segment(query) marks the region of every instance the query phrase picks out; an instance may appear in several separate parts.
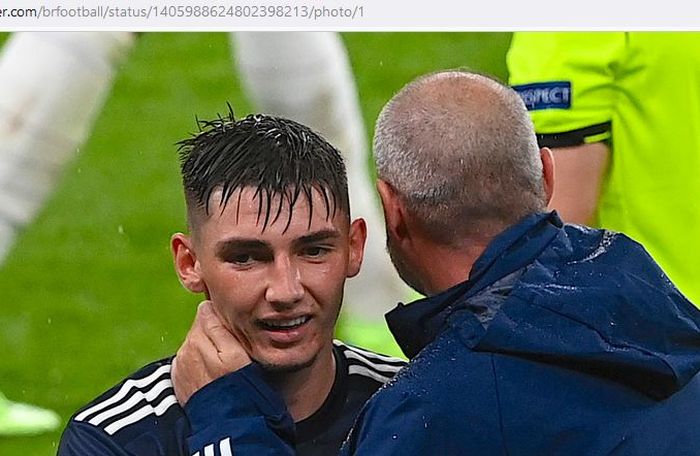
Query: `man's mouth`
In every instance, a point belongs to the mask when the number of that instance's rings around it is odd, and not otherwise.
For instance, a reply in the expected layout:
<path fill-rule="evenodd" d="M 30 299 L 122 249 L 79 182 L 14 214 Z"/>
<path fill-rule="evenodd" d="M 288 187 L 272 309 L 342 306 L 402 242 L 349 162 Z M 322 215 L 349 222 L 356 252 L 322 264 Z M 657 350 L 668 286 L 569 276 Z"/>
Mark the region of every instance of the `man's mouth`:
<path fill-rule="evenodd" d="M 259 326 L 266 330 L 279 331 L 283 331 L 295 329 L 303 325 L 308 322 L 312 318 L 309 316 L 301 316 L 296 318 L 290 319 L 270 319 L 258 320 Z"/>

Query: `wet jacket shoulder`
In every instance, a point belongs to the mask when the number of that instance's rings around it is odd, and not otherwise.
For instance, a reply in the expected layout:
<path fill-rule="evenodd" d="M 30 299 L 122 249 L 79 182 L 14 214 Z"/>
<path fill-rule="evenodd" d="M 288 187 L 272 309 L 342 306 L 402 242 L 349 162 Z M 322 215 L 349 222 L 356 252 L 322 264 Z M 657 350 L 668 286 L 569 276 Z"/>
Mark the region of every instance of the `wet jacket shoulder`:
<path fill-rule="evenodd" d="M 700 426 L 700 385 L 697 373 L 700 368 L 700 318 L 696 309 L 676 289 L 640 245 L 620 234 L 572 226 L 563 226 L 554 213 L 530 217 L 497 237 L 473 267 L 470 280 L 441 294 L 393 311 L 388 318 L 392 330 L 412 362 L 385 388 L 372 398 L 362 413 L 344 449 L 346 454 L 555 454 L 700 454 L 697 430 Z"/>

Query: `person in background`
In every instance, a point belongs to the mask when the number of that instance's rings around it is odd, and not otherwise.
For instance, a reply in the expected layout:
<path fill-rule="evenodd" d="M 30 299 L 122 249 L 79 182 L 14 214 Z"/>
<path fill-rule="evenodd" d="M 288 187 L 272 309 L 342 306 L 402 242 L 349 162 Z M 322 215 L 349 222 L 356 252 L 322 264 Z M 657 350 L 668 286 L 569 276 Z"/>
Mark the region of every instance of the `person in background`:
<path fill-rule="evenodd" d="M 0 267 L 4 261 L 24 227 L 32 222 L 58 183 L 65 165 L 74 157 L 86 138 L 109 92 L 116 69 L 128 54 L 133 42 L 133 34 L 124 32 L 80 33 L 53 32 L 49 33 L 29 32 L 13 34 L 3 48 L 0 57 Z M 54 412 L 27 405 L 13 402 L 0 395 L 0 435 L 15 435 L 34 434 L 59 429 L 60 419 Z"/>
<path fill-rule="evenodd" d="M 643 244 L 681 291 L 696 305 L 700 305 L 700 256 L 691 253 L 700 249 L 700 201 L 692 195 L 700 195 L 700 39 L 700 33 L 652 33 L 630 32 L 602 33 L 560 33 L 515 33 L 507 57 L 511 85 L 522 97 L 533 119 L 540 146 L 551 147 L 555 158 L 558 176 L 551 207 L 557 209 L 566 222 L 592 225 L 623 232 Z"/>

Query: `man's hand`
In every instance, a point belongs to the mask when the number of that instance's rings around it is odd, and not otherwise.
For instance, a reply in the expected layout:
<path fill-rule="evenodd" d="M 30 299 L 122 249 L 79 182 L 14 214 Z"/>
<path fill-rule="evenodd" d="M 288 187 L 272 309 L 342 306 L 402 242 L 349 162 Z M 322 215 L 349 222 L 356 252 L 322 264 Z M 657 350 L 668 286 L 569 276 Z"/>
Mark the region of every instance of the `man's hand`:
<path fill-rule="evenodd" d="M 176 397 L 180 405 L 184 407 L 189 399 L 195 392 L 216 379 L 226 374 L 240 369 L 251 363 L 251 359 L 233 334 L 225 327 L 223 322 L 216 313 L 211 301 L 204 301 L 199 305 L 193 325 L 188 333 L 173 362 L 171 376 Z"/>

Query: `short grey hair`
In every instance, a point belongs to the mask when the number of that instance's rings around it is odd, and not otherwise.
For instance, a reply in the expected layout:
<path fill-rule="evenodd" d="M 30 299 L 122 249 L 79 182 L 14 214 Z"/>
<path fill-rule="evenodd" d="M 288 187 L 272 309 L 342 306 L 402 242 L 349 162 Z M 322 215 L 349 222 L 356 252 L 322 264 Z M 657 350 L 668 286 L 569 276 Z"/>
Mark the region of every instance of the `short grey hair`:
<path fill-rule="evenodd" d="M 378 177 L 391 185 L 406 202 L 408 209 L 435 239 L 449 244 L 458 243 L 471 236 L 492 235 L 523 217 L 546 208 L 546 202 L 541 160 L 532 122 L 520 97 L 511 89 L 492 78 L 470 72 L 455 70 L 424 76 L 407 85 L 384 107 L 377 121 L 373 148 Z"/>

